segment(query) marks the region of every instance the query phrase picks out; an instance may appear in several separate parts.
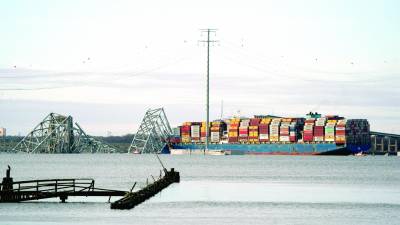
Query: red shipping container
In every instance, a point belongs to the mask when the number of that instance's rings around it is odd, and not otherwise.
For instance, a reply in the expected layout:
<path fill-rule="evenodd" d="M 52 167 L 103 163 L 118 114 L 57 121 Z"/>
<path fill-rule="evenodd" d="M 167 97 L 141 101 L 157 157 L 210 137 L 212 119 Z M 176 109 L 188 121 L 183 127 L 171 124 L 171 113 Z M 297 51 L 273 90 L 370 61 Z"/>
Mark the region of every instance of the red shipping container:
<path fill-rule="evenodd" d="M 261 119 L 256 118 L 252 118 L 251 120 L 250 118 L 250 122 L 249 125 L 252 126 L 258 126 L 261 120 Z"/>
<path fill-rule="evenodd" d="M 264 134 L 268 134 L 269 132 L 269 126 L 267 125 L 260 124 L 259 127 L 259 133 L 262 134 L 260 133 Z"/>
<path fill-rule="evenodd" d="M 191 127 L 192 126 L 181 126 L 181 131 L 190 131 Z"/>
<path fill-rule="evenodd" d="M 231 143 L 237 143 L 238 141 L 238 137 L 229 137 L 228 142 Z"/>
<path fill-rule="evenodd" d="M 304 135 L 303 137 L 303 141 L 313 141 L 313 135 Z"/>

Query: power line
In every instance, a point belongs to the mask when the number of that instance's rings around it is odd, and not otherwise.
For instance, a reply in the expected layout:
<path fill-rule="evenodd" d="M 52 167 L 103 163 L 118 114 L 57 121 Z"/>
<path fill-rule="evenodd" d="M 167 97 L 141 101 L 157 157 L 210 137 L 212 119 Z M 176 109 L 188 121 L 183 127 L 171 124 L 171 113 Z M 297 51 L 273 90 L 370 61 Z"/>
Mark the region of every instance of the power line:
<path fill-rule="evenodd" d="M 113 77 L 112 82 L 113 82 L 133 77 L 148 75 L 151 73 L 167 67 L 173 65 L 177 64 L 183 61 L 188 59 L 188 57 L 184 57 L 177 60 L 171 63 L 164 64 L 150 69 L 141 71 L 134 73 L 102 73 L 98 74 L 91 72 L 90 73 L 86 72 L 74 72 L 69 74 L 67 73 L 62 73 L 66 76 L 81 76 L 84 74 L 94 75 L 101 76 L 107 76 L 108 78 Z M 66 88 L 74 87 L 93 86 L 93 84 L 99 84 L 99 82 L 86 81 L 86 82 L 81 80 L 77 81 L 75 80 L 67 81 L 68 84 L 61 85 L 59 84 L 64 82 L 61 82 L 54 79 L 52 83 L 56 82 L 58 85 L 50 86 L 34 87 L 30 87 L 22 88 L 24 87 L 12 88 L 14 87 L 8 88 L 0 88 L 0 90 L 7 91 L 18 91 L 41 90 L 46 90 Z M 44 75 L 55 79 L 60 78 L 64 78 L 61 76 L 49 73 Z M 108 82 L 103 82 L 103 84 L 107 84 L 108 87 L 112 85 Z M 16 75 L 15 78 L 19 78 Z"/>
<path fill-rule="evenodd" d="M 252 59 L 263 63 L 267 62 L 275 67 L 278 66 L 285 68 L 289 68 L 290 67 L 294 69 L 303 71 L 309 73 L 315 74 L 338 75 L 345 75 L 362 76 L 362 75 L 366 76 L 370 76 L 373 74 L 378 74 L 382 72 L 378 70 L 370 71 L 330 71 L 313 68 L 309 68 L 302 66 L 294 64 L 289 64 L 288 62 L 284 62 L 280 60 L 266 55 L 260 52 L 256 51 L 251 51 L 247 48 L 244 48 L 243 45 L 239 46 L 232 42 L 226 40 L 226 45 L 222 46 L 223 47 L 235 51 L 240 52 L 240 54 L 245 55 L 249 57 L 255 57 Z M 318 61 L 318 58 L 314 58 Z M 226 46 L 232 47 L 230 48 Z"/>
<path fill-rule="evenodd" d="M 253 55 L 247 54 L 241 49 L 238 50 L 224 46 L 222 47 L 229 50 L 241 57 L 245 56 L 249 57 L 254 57 L 249 64 L 244 61 L 246 60 L 240 60 L 227 54 L 223 53 L 225 59 L 232 62 L 258 70 L 265 73 L 269 76 L 273 75 L 278 78 L 287 78 L 293 80 L 298 80 L 310 82 L 334 82 L 339 83 L 356 82 L 366 84 L 376 82 L 384 82 L 388 80 L 397 80 L 398 78 L 397 74 L 384 74 L 385 78 L 384 80 L 378 72 L 374 74 L 370 72 L 362 74 L 369 77 L 357 77 L 349 76 L 350 74 L 355 75 L 362 75 L 361 72 L 357 73 L 347 72 L 348 73 L 332 72 L 332 73 L 321 71 L 308 71 L 305 69 L 298 68 L 303 71 L 299 72 L 301 73 L 288 70 L 287 71 L 287 67 L 296 67 L 288 64 L 282 65 L 284 64 L 278 63 L 279 65 L 275 64 L 268 60 L 263 60 L 262 57 L 257 57 Z M 342 75 L 339 80 L 337 79 L 331 79 L 334 78 L 339 78 L 336 76 L 332 77 L 332 74 Z M 304 73 L 313 74 L 314 76 L 309 76 Z M 321 74 L 328 75 L 327 77 L 322 77 Z M 318 78 L 314 75 L 319 75 Z"/>

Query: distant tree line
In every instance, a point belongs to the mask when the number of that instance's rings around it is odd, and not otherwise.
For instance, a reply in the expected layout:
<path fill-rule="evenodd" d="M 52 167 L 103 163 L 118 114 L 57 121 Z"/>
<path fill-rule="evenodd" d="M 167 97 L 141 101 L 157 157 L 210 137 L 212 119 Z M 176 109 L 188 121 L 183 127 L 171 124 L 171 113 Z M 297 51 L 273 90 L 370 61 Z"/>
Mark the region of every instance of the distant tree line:
<path fill-rule="evenodd" d="M 109 136 L 105 137 L 101 136 L 95 137 L 98 139 L 105 142 L 106 143 L 128 143 L 130 144 L 133 138 L 134 134 L 126 134 L 128 135 L 120 136 Z"/>
<path fill-rule="evenodd" d="M 0 137 L 0 152 L 3 152 L 11 150 L 17 143 L 21 141 L 24 137 L 20 136 L 6 136 L 4 137 Z"/>

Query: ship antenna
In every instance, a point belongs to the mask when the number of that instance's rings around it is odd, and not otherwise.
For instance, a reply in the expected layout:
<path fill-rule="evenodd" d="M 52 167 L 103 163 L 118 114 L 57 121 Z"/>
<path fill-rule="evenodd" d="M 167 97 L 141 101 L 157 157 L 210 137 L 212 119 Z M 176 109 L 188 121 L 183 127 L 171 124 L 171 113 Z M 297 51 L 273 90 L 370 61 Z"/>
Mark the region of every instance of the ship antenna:
<path fill-rule="evenodd" d="M 222 121 L 223 115 L 223 100 L 221 100 L 221 113 L 220 118 Z"/>

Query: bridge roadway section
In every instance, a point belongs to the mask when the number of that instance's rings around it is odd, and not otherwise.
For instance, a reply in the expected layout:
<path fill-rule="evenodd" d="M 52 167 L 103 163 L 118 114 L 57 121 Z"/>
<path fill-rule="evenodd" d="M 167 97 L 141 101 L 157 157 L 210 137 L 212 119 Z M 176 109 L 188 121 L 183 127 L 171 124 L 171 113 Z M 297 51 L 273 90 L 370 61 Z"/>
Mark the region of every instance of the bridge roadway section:
<path fill-rule="evenodd" d="M 398 134 L 394 134 L 379 132 L 372 131 L 370 132 L 371 138 L 371 142 L 372 146 L 369 152 L 367 153 L 376 155 L 375 154 L 379 155 L 380 154 L 384 154 L 393 155 L 398 154 L 400 147 L 400 135 Z"/>

